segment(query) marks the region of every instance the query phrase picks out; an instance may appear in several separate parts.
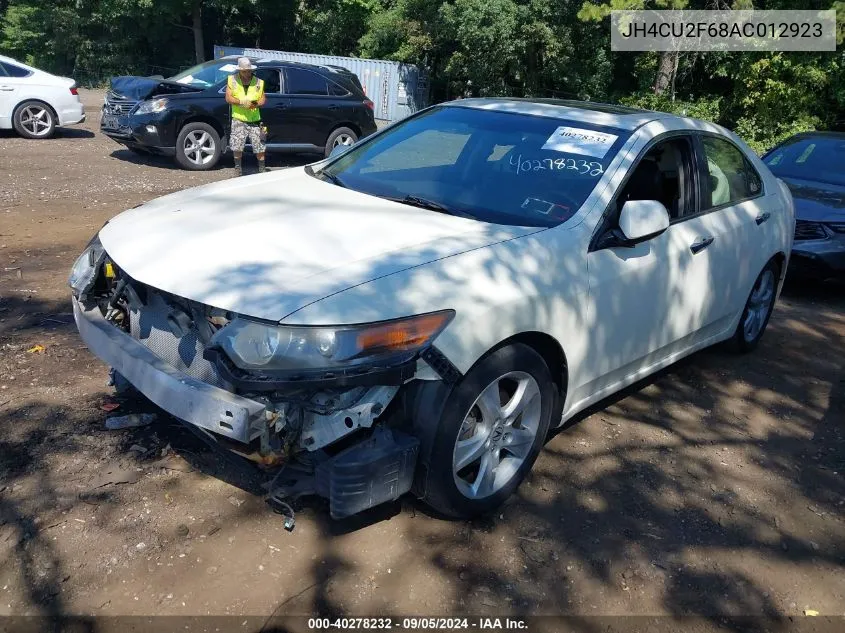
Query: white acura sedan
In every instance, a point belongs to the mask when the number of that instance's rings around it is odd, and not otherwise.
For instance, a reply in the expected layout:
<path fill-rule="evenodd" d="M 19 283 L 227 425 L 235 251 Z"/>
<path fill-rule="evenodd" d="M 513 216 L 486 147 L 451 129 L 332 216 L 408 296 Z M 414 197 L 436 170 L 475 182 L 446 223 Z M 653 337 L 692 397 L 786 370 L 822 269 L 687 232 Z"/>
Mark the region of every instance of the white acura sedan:
<path fill-rule="evenodd" d="M 39 139 L 48 138 L 54 134 L 56 127 L 84 122 L 85 113 L 73 79 L 53 75 L 22 63 L 11 58 L 0 55 L 0 129 L 12 129 L 25 138 Z"/>
<path fill-rule="evenodd" d="M 268 469 L 270 496 L 278 501 L 312 493 L 329 498 L 332 517 L 344 517 L 411 491 L 446 516 L 466 517 L 491 510 L 516 490 L 540 451 L 549 432 L 585 407 L 697 350 L 724 340 L 742 352 L 755 348 L 763 334 L 784 277 L 793 237 L 793 202 L 788 190 L 738 137 L 719 126 L 665 114 L 590 103 L 504 99 L 467 99 L 426 109 L 317 164 L 226 181 L 169 195 L 125 212 L 106 224 L 74 265 L 70 280 L 77 326 L 89 349 L 111 366 L 117 387 L 134 387 L 161 408 Z"/>

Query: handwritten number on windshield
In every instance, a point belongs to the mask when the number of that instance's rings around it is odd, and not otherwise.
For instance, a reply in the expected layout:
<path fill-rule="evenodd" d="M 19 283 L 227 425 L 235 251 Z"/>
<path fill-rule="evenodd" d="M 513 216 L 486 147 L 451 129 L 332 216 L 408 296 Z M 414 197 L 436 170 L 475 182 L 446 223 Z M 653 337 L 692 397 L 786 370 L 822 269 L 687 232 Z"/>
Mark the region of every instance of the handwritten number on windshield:
<path fill-rule="evenodd" d="M 581 175 L 587 175 L 596 177 L 604 173 L 602 164 L 595 161 L 588 161 L 581 159 L 564 158 L 552 159 L 548 158 L 540 160 L 536 159 L 523 159 L 522 154 L 510 157 L 509 163 L 512 167 L 516 167 L 516 171 L 518 175 L 522 173 L 549 170 L 571 170 L 576 172 Z"/>

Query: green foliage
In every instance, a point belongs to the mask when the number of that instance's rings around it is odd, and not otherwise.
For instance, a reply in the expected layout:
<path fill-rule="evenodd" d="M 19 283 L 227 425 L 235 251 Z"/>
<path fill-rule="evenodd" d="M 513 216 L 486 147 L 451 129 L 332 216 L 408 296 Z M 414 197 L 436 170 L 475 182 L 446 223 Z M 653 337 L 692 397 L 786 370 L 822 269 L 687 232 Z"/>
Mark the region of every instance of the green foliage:
<path fill-rule="evenodd" d="M 647 92 L 627 96 L 620 99 L 620 103 L 628 106 L 650 110 L 659 111 L 719 123 L 722 119 L 723 102 L 721 97 L 702 98 L 688 101 L 682 100 L 672 100 L 666 95 L 657 95 L 652 92 Z"/>
<path fill-rule="evenodd" d="M 386 59 L 422 65 L 429 70 L 434 101 L 468 94 L 549 97 L 601 100 L 678 113 L 714 121 L 736 130 L 758 151 L 797 131 L 828 126 L 845 116 L 845 0 L 766 0 L 766 9 L 837 8 L 839 52 L 830 53 L 683 53 L 676 57 L 658 53 L 611 53 L 608 14 L 614 9 L 713 8 L 712 0 L 383 0 L 49 0 L 0 0 L 0 51 L 55 73 L 69 75 L 86 84 L 102 83 L 115 74 L 170 74 L 195 63 L 194 33 L 201 30 L 207 58 L 214 43 Z M 726 3 L 735 8 L 752 8 L 752 0 L 732 0 Z"/>

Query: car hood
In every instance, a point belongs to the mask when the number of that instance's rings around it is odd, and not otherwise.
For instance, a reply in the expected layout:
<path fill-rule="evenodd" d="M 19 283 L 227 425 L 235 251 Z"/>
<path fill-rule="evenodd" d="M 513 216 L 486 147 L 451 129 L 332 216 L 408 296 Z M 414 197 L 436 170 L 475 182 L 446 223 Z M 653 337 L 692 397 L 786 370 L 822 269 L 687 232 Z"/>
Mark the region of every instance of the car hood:
<path fill-rule="evenodd" d="M 156 95 L 185 93 L 202 91 L 202 88 L 186 85 L 160 78 L 133 76 L 121 76 L 110 79 L 110 91 L 121 97 L 137 101 L 147 99 Z"/>
<path fill-rule="evenodd" d="M 357 285 L 442 258 L 543 230 L 536 227 L 515 227 L 496 225 L 421 209 L 343 188 L 308 175 L 303 168 L 294 168 L 232 179 L 168 195 L 120 214 L 103 227 L 99 235 L 104 248 L 116 265 L 137 281 L 204 304 L 263 319 L 277 321 L 308 304 Z"/>
<path fill-rule="evenodd" d="M 792 192 L 796 213 L 796 219 L 819 222 L 840 222 L 845 221 L 845 186 L 808 180 L 781 177 Z"/>

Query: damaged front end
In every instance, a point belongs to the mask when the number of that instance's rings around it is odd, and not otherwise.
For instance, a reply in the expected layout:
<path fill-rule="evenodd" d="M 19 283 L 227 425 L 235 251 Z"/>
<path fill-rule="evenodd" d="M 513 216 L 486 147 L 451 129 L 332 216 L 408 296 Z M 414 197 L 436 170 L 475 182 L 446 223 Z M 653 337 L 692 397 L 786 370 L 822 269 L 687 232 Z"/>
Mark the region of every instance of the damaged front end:
<path fill-rule="evenodd" d="M 341 518 L 401 496 L 411 488 L 420 443 L 398 412 L 397 396 L 414 377 L 421 354 L 431 358 L 432 342 L 454 317 L 451 311 L 436 312 L 398 320 L 359 325 L 321 326 L 289 326 L 254 319 L 185 299 L 140 283 L 120 269 L 95 238 L 74 265 L 69 282 L 73 290 L 74 314 L 81 336 L 92 351 L 155 404 L 176 417 L 209 433 L 216 443 L 259 464 L 269 475 L 269 498 L 279 501 L 313 493 L 329 498 L 332 517 Z"/>

